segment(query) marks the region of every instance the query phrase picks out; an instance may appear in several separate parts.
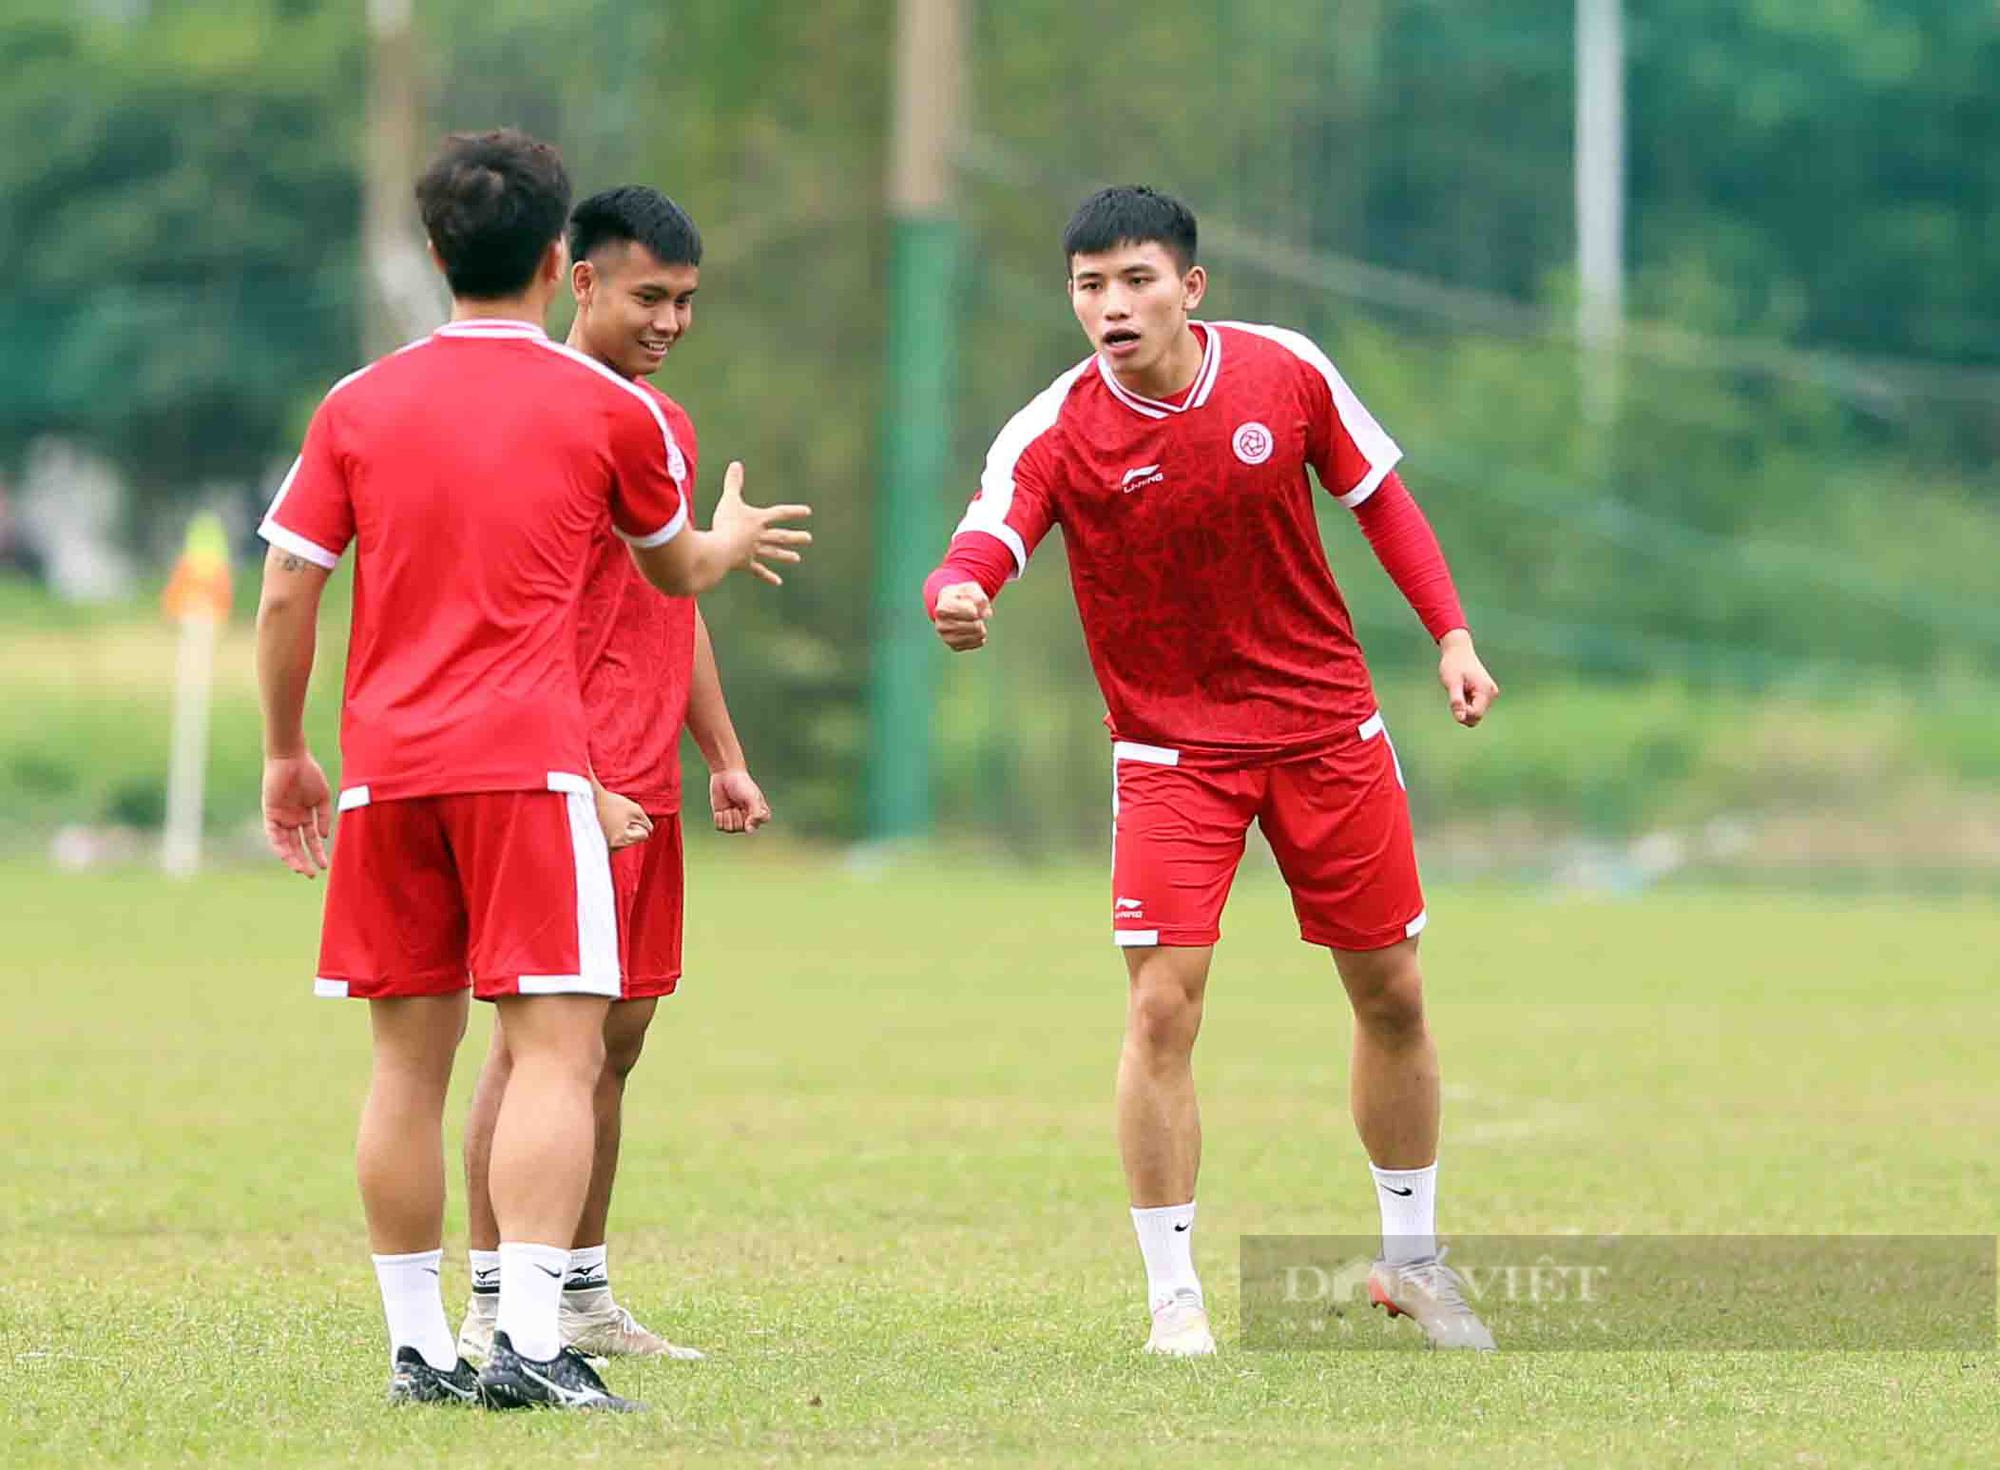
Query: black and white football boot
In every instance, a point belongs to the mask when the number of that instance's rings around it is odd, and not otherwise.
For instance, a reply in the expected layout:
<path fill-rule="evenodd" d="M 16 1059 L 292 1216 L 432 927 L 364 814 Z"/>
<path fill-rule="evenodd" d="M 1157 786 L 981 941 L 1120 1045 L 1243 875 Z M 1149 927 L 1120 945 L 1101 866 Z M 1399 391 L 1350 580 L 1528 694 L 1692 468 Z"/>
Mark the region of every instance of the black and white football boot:
<path fill-rule="evenodd" d="M 506 1332 L 496 1330 L 488 1360 L 476 1379 L 480 1398 L 488 1409 L 545 1408 L 623 1413 L 641 1411 L 646 1406 L 611 1393 L 580 1352 L 564 1346 L 552 1360 L 531 1360 L 516 1353 Z"/>
<path fill-rule="evenodd" d="M 396 1351 L 387 1396 L 391 1404 L 415 1403 L 472 1404 L 478 1400 L 478 1383 L 475 1370 L 461 1357 L 449 1371 L 432 1368 L 415 1347 L 405 1345 Z"/>

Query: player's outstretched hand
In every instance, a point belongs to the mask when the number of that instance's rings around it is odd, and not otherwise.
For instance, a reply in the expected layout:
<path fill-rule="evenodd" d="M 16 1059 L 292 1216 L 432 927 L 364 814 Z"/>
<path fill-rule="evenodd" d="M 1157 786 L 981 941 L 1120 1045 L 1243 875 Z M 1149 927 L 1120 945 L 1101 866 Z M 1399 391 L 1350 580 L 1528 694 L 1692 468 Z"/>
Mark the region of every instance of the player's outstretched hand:
<path fill-rule="evenodd" d="M 786 528 L 780 523 L 810 518 L 811 508 L 800 503 L 758 508 L 743 500 L 744 465 L 733 461 L 726 470 L 722 493 L 711 523 L 711 532 L 725 537 L 732 547 L 731 566 L 749 572 L 772 585 L 782 585 L 782 578 L 766 562 L 797 563 L 802 559 L 798 548 L 811 544 L 810 532 Z"/>
<path fill-rule="evenodd" d="M 759 786 L 745 769 L 725 768 L 712 773 L 710 783 L 710 800 L 716 830 L 726 833 L 752 833 L 771 819 L 771 809 Z"/>
<path fill-rule="evenodd" d="M 609 848 L 615 850 L 646 840 L 654 830 L 652 820 L 638 803 L 593 782 L 596 816 Z"/>
<path fill-rule="evenodd" d="M 1478 725 L 1499 695 L 1500 687 L 1487 671 L 1475 652 L 1470 633 L 1464 629 L 1456 629 L 1446 634 L 1440 641 L 1439 678 L 1447 693 L 1453 718 L 1467 729 Z"/>
<path fill-rule="evenodd" d="M 944 643 L 955 651 L 970 651 L 981 647 L 987 642 L 987 623 L 994 611 L 991 600 L 977 581 L 947 585 L 939 591 L 933 621 L 934 628 Z"/>
<path fill-rule="evenodd" d="M 293 871 L 311 879 L 328 867 L 324 841 L 331 833 L 333 810 L 332 792 L 322 769 L 308 752 L 289 757 L 267 757 L 264 765 L 261 802 L 265 835 L 272 852 Z"/>

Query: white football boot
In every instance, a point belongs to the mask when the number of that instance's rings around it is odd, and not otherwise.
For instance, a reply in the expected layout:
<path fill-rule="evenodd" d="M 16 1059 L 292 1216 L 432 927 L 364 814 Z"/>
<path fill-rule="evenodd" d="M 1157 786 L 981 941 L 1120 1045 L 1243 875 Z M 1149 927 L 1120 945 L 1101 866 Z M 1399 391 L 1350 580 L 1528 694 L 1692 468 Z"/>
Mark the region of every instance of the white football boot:
<path fill-rule="evenodd" d="M 628 1357 L 657 1357 L 680 1361 L 702 1361 L 706 1355 L 694 1348 L 675 1344 L 639 1323 L 629 1310 L 615 1302 L 608 1287 L 584 1291 L 563 1291 L 558 1322 L 563 1343 L 595 1358 Z"/>
<path fill-rule="evenodd" d="M 1208 1316 L 1200 1298 L 1192 1291 L 1182 1290 L 1153 1309 L 1151 1331 L 1144 1348 L 1146 1353 L 1174 1357 L 1202 1357 L 1215 1355 L 1216 1347 Z"/>
<path fill-rule="evenodd" d="M 1492 1334 L 1464 1299 L 1462 1278 L 1443 1262 L 1444 1250 L 1421 1261 L 1398 1264 L 1379 1259 L 1371 1269 L 1368 1285 L 1371 1302 L 1387 1311 L 1391 1317 L 1408 1316 L 1420 1327 L 1432 1348 L 1492 1352 L 1497 1348 Z"/>
<path fill-rule="evenodd" d="M 494 1333 L 497 1326 L 499 1296 L 496 1292 L 474 1293 L 470 1296 L 465 1317 L 457 1341 L 457 1350 L 460 1357 L 471 1363 L 482 1364 L 490 1357 Z"/>

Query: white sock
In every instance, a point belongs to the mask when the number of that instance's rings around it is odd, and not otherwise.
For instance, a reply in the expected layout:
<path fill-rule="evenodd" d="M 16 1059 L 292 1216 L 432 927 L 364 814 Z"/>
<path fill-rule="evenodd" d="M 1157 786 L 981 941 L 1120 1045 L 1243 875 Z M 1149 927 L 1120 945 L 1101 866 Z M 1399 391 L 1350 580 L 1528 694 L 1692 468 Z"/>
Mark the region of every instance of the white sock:
<path fill-rule="evenodd" d="M 601 1244 L 596 1246 L 577 1248 L 569 1251 L 564 1290 L 570 1292 L 608 1291 L 608 1246 Z"/>
<path fill-rule="evenodd" d="M 391 1362 L 400 1347 L 414 1347 L 431 1367 L 447 1372 L 455 1366 L 457 1357 L 454 1340 L 447 1323 L 440 1288 L 441 1248 L 417 1253 L 372 1256 L 388 1327 Z"/>
<path fill-rule="evenodd" d="M 557 1313 L 569 1255 L 566 1247 L 503 1241 L 500 1247 L 500 1296 L 496 1331 L 506 1333 L 517 1355 L 542 1362 L 555 1357 L 561 1348 Z"/>
<path fill-rule="evenodd" d="M 500 1284 L 500 1254 L 497 1250 L 487 1251 L 474 1248 L 468 1251 L 471 1279 L 471 1292 L 473 1309 L 490 1316 L 497 1307 Z"/>
<path fill-rule="evenodd" d="M 1198 1305 L 1202 1300 L 1202 1289 L 1192 1263 L 1191 1244 L 1196 1205 L 1192 1201 L 1179 1205 L 1131 1209 L 1131 1215 L 1146 1268 L 1149 1306 L 1156 1309 L 1182 1292 L 1191 1292 Z"/>
<path fill-rule="evenodd" d="M 1437 1164 L 1420 1169 L 1389 1170 L 1370 1165 L 1381 1213 L 1384 1260 L 1394 1264 L 1403 1264 L 1436 1256 L 1435 1208 Z"/>

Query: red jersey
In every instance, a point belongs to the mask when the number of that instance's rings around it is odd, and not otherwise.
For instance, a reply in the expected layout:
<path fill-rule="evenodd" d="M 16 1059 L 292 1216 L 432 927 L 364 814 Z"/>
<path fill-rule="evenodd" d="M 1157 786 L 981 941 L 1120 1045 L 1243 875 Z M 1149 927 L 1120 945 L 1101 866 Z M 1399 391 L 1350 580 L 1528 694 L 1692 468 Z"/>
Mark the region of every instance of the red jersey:
<path fill-rule="evenodd" d="M 687 525 L 687 467 L 665 418 L 650 395 L 523 321 L 454 322 L 335 385 L 312 418 L 302 452 L 274 500 L 260 532 L 272 544 L 330 569 L 351 541 L 357 546 L 353 614 L 341 724 L 342 806 L 420 795 L 546 788 L 587 790 L 585 724 L 576 666 L 576 607 L 584 564 L 606 512 L 621 534 L 645 546 L 664 544 Z"/>
<path fill-rule="evenodd" d="M 1205 349 L 1198 374 L 1179 404 L 1146 398 L 1123 387 L 1095 355 L 1063 375 L 1007 423 L 990 450 L 978 492 L 957 531 L 988 533 L 1008 545 L 1018 577 L 1043 534 L 1061 526 L 1085 642 L 1118 739 L 1166 746 L 1215 763 L 1265 760 L 1308 752 L 1350 735 L 1376 708 L 1368 671 L 1319 538 L 1306 466 L 1344 506 L 1357 507 L 1383 483 L 1402 453 L 1315 345 L 1291 330 L 1235 323 L 1195 323 Z"/>
<path fill-rule="evenodd" d="M 678 813 L 680 806 L 679 738 L 687 712 L 695 646 L 696 600 L 666 596 L 650 585 L 606 520 L 591 552 L 579 609 L 578 663 L 593 771 L 604 786 L 635 801 L 653 814 Z M 696 473 L 697 447 L 692 422 L 681 406 L 646 382 L 637 382 L 658 404 L 685 459 L 690 486 Z"/>

